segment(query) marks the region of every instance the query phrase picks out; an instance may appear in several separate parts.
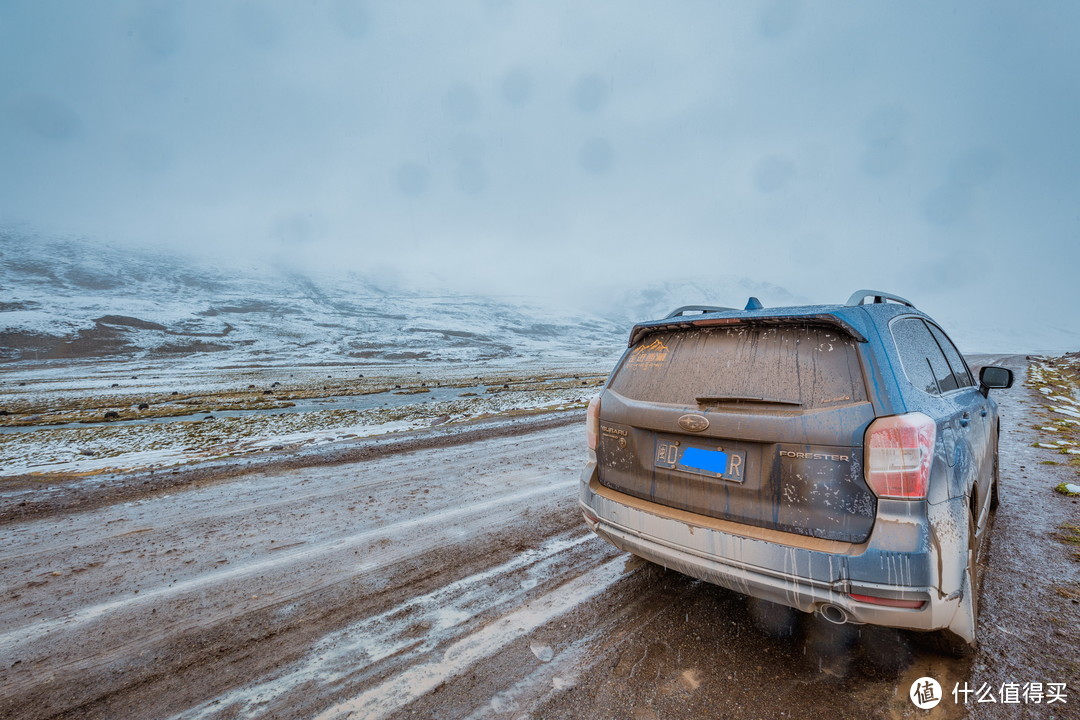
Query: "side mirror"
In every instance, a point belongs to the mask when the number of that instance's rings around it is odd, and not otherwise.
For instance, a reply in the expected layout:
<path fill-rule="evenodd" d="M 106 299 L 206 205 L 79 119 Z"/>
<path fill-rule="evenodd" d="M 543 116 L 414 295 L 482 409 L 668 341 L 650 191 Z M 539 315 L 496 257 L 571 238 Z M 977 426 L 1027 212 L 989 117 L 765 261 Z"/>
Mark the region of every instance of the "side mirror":
<path fill-rule="evenodd" d="M 979 371 L 980 389 L 985 397 L 990 389 L 1006 389 L 1012 386 L 1013 382 L 1013 372 L 1007 368 L 996 366 L 985 366 Z"/>

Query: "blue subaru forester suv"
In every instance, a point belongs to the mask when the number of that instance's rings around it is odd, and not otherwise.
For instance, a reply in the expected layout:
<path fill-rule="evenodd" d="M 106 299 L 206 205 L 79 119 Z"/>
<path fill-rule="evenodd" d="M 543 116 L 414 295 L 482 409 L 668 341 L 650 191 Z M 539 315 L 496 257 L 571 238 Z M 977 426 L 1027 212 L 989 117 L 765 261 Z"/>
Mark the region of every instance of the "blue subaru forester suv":
<path fill-rule="evenodd" d="M 1012 371 L 1001 367 L 983 367 L 977 380 L 941 327 L 906 300 L 882 291 L 857 291 L 846 304 L 766 309 L 753 297 L 745 310 L 696 306 L 680 308 L 665 318 L 634 325 L 627 349 L 600 394 L 589 404 L 587 432 L 590 458 L 581 478 L 580 505 L 590 528 L 617 547 L 661 565 L 744 594 L 821 615 L 834 623 L 864 623 L 935 632 L 949 650 L 962 653 L 975 646 L 979 561 L 997 494 L 999 418 L 989 389 L 1011 387 Z"/>

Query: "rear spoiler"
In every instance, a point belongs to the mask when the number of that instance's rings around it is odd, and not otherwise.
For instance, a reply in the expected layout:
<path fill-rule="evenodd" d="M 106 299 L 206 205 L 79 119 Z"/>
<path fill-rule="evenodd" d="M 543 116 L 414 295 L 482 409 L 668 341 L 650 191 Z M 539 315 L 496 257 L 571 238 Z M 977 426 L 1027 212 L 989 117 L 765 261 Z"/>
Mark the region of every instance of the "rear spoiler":
<path fill-rule="evenodd" d="M 803 314 L 795 313 L 791 314 L 713 317 L 719 313 L 706 312 L 695 316 L 677 316 L 635 324 L 631 331 L 628 343 L 631 347 L 645 337 L 656 332 L 679 330 L 687 330 L 703 327 L 746 325 L 751 326 L 799 325 L 825 327 L 841 330 L 858 342 L 868 342 L 866 338 L 854 327 L 841 317 L 829 313 Z"/>

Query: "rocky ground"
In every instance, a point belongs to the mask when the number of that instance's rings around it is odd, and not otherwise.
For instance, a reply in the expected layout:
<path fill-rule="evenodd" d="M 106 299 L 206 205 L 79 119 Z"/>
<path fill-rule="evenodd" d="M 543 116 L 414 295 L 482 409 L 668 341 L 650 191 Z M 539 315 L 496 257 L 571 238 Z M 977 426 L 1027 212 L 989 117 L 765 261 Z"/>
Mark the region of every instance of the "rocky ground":
<path fill-rule="evenodd" d="M 134 469 L 161 469 L 210 459 L 288 450 L 342 440 L 473 421 L 484 418 L 583 407 L 606 377 L 594 367 L 548 365 L 542 371 L 527 365 L 473 367 L 460 365 L 421 366 L 281 367 L 267 368 L 184 366 L 132 363 L 92 365 L 93 375 L 77 374 L 55 364 L 25 367 L 8 374 L 0 388 L 0 477 L 43 480 Z"/>

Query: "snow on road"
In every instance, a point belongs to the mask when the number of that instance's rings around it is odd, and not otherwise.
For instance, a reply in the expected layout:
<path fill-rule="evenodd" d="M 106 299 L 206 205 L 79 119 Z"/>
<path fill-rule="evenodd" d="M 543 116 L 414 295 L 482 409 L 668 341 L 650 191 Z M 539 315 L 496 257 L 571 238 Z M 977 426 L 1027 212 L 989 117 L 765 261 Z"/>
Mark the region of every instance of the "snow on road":
<path fill-rule="evenodd" d="M 164 598 L 172 598 L 191 593 L 201 593 L 210 588 L 241 580 L 246 580 L 295 565 L 316 563 L 328 555 L 367 546 L 376 541 L 416 534 L 416 539 L 407 545 L 395 544 L 389 550 L 368 552 L 360 564 L 346 566 L 349 574 L 375 571 L 386 565 L 423 552 L 447 540 L 444 528 L 451 527 L 453 535 L 459 535 L 470 525 L 470 521 L 482 516 L 486 523 L 516 513 L 521 504 L 561 489 L 568 492 L 573 481 L 543 485 L 518 492 L 505 493 L 493 499 L 464 507 L 451 508 L 349 535 L 334 537 L 312 543 L 300 542 L 295 549 L 201 574 L 179 582 L 173 580 L 136 595 L 126 595 L 118 599 L 89 606 L 53 619 L 45 619 L 11 632 L 0 634 L 0 646 L 17 648 L 28 640 L 47 641 L 50 635 L 58 630 L 71 630 L 122 611 L 131 611 L 160 602 Z M 333 582 L 338 577 L 323 575 L 318 584 Z M 303 587 L 304 592 L 310 591 L 313 585 Z M 273 602 L 279 602 L 283 596 L 277 596 Z"/>
<path fill-rule="evenodd" d="M 241 718 L 257 717 L 271 702 L 312 682 L 324 688 L 342 685 L 348 678 L 368 675 L 373 664 L 400 653 L 412 660 L 430 655 L 450 638 L 465 634 L 441 652 L 441 658 L 415 665 L 357 697 L 323 713 L 331 716 L 354 714 L 364 718 L 399 706 L 469 666 L 477 657 L 484 657 L 531 629 L 602 591 L 623 574 L 625 562 L 621 557 L 583 574 L 538 599 L 525 601 L 532 589 L 554 577 L 559 577 L 571 556 L 577 562 L 588 561 L 593 537 L 582 534 L 552 539 L 540 547 L 517 554 L 508 561 L 406 601 L 324 637 L 307 654 L 301 662 L 281 676 L 254 686 L 240 687 L 175 718 L 185 720 L 220 717 Z M 476 616 L 508 608 L 518 608 L 471 633 Z M 409 630 L 422 626 L 425 632 L 419 636 Z"/>
<path fill-rule="evenodd" d="M 345 718 L 382 718 L 436 688 L 448 679 L 463 672 L 476 662 L 489 656 L 509 643 L 605 591 L 625 574 L 626 561 L 622 558 L 616 558 L 588 573 L 581 575 L 539 598 L 531 601 L 478 631 L 460 639 L 448 647 L 439 659 L 416 665 L 384 682 L 367 690 L 357 697 L 335 705 L 316 716 L 316 720 L 341 720 Z"/>

